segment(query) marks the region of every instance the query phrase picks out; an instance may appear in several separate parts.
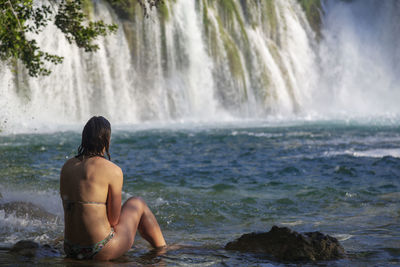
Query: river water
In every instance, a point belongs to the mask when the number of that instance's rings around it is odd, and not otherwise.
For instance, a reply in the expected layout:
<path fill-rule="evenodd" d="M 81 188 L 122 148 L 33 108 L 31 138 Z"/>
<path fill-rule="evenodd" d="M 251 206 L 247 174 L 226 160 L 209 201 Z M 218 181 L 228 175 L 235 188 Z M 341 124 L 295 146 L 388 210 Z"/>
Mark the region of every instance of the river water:
<path fill-rule="evenodd" d="M 116 126 L 113 131 L 111 149 L 112 160 L 121 167 L 124 173 L 123 199 L 139 195 L 146 200 L 158 219 L 168 243 L 178 246 L 162 255 L 150 254 L 146 242 L 139 238 L 132 249 L 116 265 L 156 265 L 163 264 L 175 266 L 196 265 L 230 266 L 249 265 L 276 266 L 285 265 L 260 256 L 224 251 L 223 245 L 244 233 L 269 230 L 272 225 L 287 226 L 297 231 L 320 231 L 338 238 L 348 254 L 348 259 L 319 263 L 324 266 L 400 265 L 400 128 L 395 124 L 378 122 L 331 121 L 264 121 L 217 125 L 199 125 L 171 124 L 162 126 L 124 125 Z M 43 244 L 52 243 L 63 234 L 63 221 L 62 206 L 58 193 L 60 169 L 66 159 L 75 155 L 80 139 L 80 131 L 61 131 L 35 134 L 3 134 L 0 138 L 0 181 L 1 203 L 21 201 L 34 203 L 55 216 L 53 220 L 27 215 L 19 215 L 0 210 L 0 247 L 8 247 L 22 239 L 30 239 Z M 49 256 L 30 259 L 0 251 L 0 265 L 32 263 L 71 266 L 79 263 L 64 260 L 62 255 Z M 85 262 L 80 264 L 93 266 L 97 264 Z"/>

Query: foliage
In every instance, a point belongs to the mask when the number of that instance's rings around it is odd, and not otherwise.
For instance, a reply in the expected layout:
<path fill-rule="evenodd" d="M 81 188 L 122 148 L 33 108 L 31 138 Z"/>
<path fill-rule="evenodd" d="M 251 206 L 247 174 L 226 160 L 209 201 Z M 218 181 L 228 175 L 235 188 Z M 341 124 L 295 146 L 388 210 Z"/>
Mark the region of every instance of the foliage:
<path fill-rule="evenodd" d="M 82 4 L 80 0 L 75 0 L 73 1 L 67 1 L 60 5 L 59 9 L 55 18 L 55 25 L 64 33 L 67 40 L 71 43 L 75 42 L 78 47 L 83 48 L 86 52 L 90 52 L 95 51 L 99 48 L 97 44 L 93 44 L 93 40 L 99 36 L 103 36 L 110 32 L 115 32 L 118 26 L 114 24 L 108 25 L 101 21 L 89 21 L 87 27 L 84 24 L 87 18 L 82 9 Z"/>
<path fill-rule="evenodd" d="M 30 75 L 35 76 L 38 74 L 48 75 L 50 71 L 44 68 L 44 64 L 43 60 L 49 61 L 57 64 L 62 61 L 62 58 L 44 52 L 39 49 L 35 40 L 29 40 L 25 37 L 27 32 L 39 33 L 48 23 L 51 10 L 49 6 L 42 6 L 38 8 L 33 8 L 33 3 L 30 1 L 20 1 L 0 0 L 0 8 L 1 12 L 0 19 L 0 59 L 5 60 L 11 58 L 19 58 L 27 67 Z M 26 22 L 30 19 L 30 23 Z"/>
<path fill-rule="evenodd" d="M 108 25 L 101 21 L 86 23 L 86 15 L 83 13 L 81 0 L 49 0 L 48 4 L 42 4 L 40 5 L 32 0 L 0 0 L 0 60 L 7 61 L 20 60 L 26 67 L 30 76 L 49 75 L 52 71 L 47 67 L 46 63 L 60 64 L 63 61 L 63 57 L 45 52 L 39 47 L 34 37 L 30 38 L 28 36 L 37 36 L 49 23 L 54 21 L 55 25 L 64 33 L 68 41 L 75 44 L 86 51 L 95 51 L 99 47 L 92 42 L 99 36 L 108 34 L 116 30 L 116 25 Z"/>
<path fill-rule="evenodd" d="M 35 38 L 50 23 L 54 23 L 57 28 L 64 34 L 69 43 L 72 43 L 88 52 L 95 52 L 99 47 L 93 42 L 100 36 L 104 36 L 116 31 L 117 27 L 115 24 L 107 24 L 102 21 L 89 21 L 87 16 L 83 10 L 84 6 L 81 0 L 48 0 L 47 2 L 35 0 L 0 0 L 0 60 L 10 62 L 14 62 L 19 59 L 26 67 L 30 76 L 50 75 L 51 71 L 48 67 L 49 63 L 56 64 L 62 63 L 63 57 L 43 51 L 39 46 Z M 137 2 L 143 9 L 146 15 L 147 8 L 157 7 L 163 0 L 107 0 L 110 4 L 123 7 L 128 2 Z"/>

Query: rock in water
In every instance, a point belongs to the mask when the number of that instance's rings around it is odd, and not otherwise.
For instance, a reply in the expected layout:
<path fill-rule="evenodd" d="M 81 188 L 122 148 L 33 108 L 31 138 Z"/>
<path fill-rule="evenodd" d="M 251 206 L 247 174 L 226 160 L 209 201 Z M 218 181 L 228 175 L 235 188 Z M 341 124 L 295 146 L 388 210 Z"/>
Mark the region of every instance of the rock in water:
<path fill-rule="evenodd" d="M 39 248 L 39 244 L 35 242 L 28 240 L 20 240 L 22 241 L 18 241 L 10 250 L 10 252 L 28 257 L 34 257 L 36 254 L 36 252 Z"/>
<path fill-rule="evenodd" d="M 310 232 L 302 234 L 294 231 L 286 227 L 273 226 L 269 232 L 244 234 L 236 240 L 228 243 L 224 248 L 228 250 L 235 250 L 243 252 L 250 252 L 267 254 L 279 260 L 288 261 L 308 261 L 331 260 L 342 258 L 345 256 L 344 250 L 336 238 L 317 232 Z"/>
<path fill-rule="evenodd" d="M 6 215 L 15 214 L 15 216 L 20 217 L 28 217 L 32 219 L 48 221 L 53 221 L 57 219 L 57 216 L 48 212 L 42 208 L 30 202 L 17 201 L 15 202 L 4 203 L 0 204 L 0 210 L 4 210 Z"/>
<path fill-rule="evenodd" d="M 31 258 L 36 257 L 40 258 L 43 257 L 56 257 L 60 256 L 60 252 L 49 245 L 46 245 L 48 244 L 42 246 L 35 242 L 30 240 L 21 240 L 16 243 L 10 250 L 10 252 L 16 254 Z"/>

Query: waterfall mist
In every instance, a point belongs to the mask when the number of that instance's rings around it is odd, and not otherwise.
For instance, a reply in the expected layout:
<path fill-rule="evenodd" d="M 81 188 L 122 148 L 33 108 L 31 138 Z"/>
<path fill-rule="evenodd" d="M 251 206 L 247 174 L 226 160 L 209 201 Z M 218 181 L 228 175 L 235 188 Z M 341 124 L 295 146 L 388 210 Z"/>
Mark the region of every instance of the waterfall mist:
<path fill-rule="evenodd" d="M 399 118 L 400 112 L 400 107 L 397 102 L 400 98 L 400 49 L 398 45 L 400 41 L 400 26 L 398 22 L 400 18 L 400 3 L 396 1 L 358 0 L 349 3 L 341 1 L 325 1 L 325 12 L 323 32 L 324 38 L 319 47 L 321 72 L 319 78 L 320 91 L 314 101 L 314 105 L 323 114 L 333 116 L 340 114 L 346 116 L 379 116 Z"/>

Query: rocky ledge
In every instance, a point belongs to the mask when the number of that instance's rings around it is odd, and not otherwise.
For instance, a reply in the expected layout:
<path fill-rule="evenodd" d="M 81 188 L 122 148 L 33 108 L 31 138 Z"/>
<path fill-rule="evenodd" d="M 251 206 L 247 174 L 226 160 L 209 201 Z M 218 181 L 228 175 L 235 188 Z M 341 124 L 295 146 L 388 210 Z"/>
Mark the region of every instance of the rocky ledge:
<path fill-rule="evenodd" d="M 310 261 L 333 260 L 345 257 L 345 253 L 344 249 L 336 238 L 317 232 L 298 233 L 286 227 L 273 226 L 269 232 L 244 234 L 236 240 L 228 243 L 224 248 L 228 250 L 234 250 L 244 252 L 261 253 L 281 261 Z"/>

